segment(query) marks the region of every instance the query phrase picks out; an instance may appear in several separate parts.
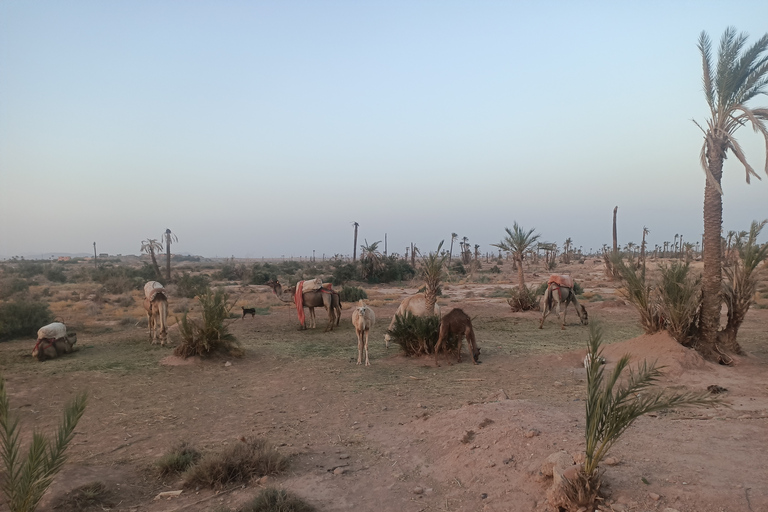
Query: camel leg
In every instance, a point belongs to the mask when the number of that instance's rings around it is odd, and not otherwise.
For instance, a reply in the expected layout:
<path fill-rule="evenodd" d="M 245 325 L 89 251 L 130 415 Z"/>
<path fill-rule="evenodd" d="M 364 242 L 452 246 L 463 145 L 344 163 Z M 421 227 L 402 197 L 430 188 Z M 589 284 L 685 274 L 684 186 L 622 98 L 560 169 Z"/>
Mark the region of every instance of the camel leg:
<path fill-rule="evenodd" d="M 363 343 L 362 334 L 361 330 L 356 328 L 356 332 L 358 340 L 358 354 L 357 365 L 361 365 L 362 363 L 362 355 Z"/>
<path fill-rule="evenodd" d="M 365 354 L 365 366 L 370 366 L 369 360 L 368 349 L 368 345 L 369 331 L 367 328 L 364 332 L 364 343 L 363 343 Z"/>
<path fill-rule="evenodd" d="M 461 334 L 459 334 L 458 337 L 457 359 L 457 363 L 461 363 L 461 354 L 463 342 L 463 337 L 465 337 Z"/>

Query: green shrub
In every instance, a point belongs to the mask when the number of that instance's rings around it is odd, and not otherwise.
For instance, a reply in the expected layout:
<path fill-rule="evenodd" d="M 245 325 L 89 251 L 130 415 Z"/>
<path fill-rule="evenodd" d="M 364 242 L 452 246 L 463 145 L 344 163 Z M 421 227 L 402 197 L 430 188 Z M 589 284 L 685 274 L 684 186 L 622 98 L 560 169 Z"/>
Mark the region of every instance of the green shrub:
<path fill-rule="evenodd" d="M 455 274 L 462 275 L 466 275 L 466 269 L 464 265 L 459 261 L 455 261 L 450 268 L 450 271 Z"/>
<path fill-rule="evenodd" d="M 498 265 L 495 265 L 489 269 L 488 272 L 494 274 L 499 274 L 502 272 Z"/>
<path fill-rule="evenodd" d="M 539 295 L 536 288 L 530 287 L 516 287 L 511 290 L 510 297 L 507 301 L 513 312 L 535 310 L 539 310 Z"/>
<path fill-rule="evenodd" d="M 333 270 L 331 281 L 333 285 L 341 286 L 349 281 L 360 280 L 359 267 L 353 263 L 338 263 Z"/>
<path fill-rule="evenodd" d="M 317 509 L 290 492 L 273 488 L 266 488 L 259 493 L 254 500 L 244 506 L 240 512 L 313 512 Z"/>
<path fill-rule="evenodd" d="M 416 273 L 415 269 L 407 262 L 393 255 L 381 259 L 381 265 L 377 272 L 369 280 L 369 282 L 384 283 L 404 281 L 412 279 Z"/>
<path fill-rule="evenodd" d="M 277 275 L 271 264 L 266 264 L 262 265 L 258 263 L 252 265 L 250 272 L 250 284 L 257 285 L 265 285 L 272 280 L 277 280 Z"/>
<path fill-rule="evenodd" d="M 261 438 L 239 440 L 233 444 L 226 447 L 222 452 L 205 455 L 200 462 L 187 472 L 184 483 L 186 487 L 198 487 L 221 488 L 231 483 L 246 483 L 254 478 L 278 474 L 286 470 L 289 463 L 288 458 L 283 455 L 264 439 Z"/>
<path fill-rule="evenodd" d="M 16 294 L 26 292 L 29 288 L 29 283 L 24 279 L 16 277 L 0 280 L 0 299 L 6 300 Z"/>
<path fill-rule="evenodd" d="M 182 473 L 186 471 L 192 466 L 200 460 L 202 454 L 187 442 L 181 442 L 172 447 L 170 451 L 161 457 L 155 464 L 162 476 Z"/>
<path fill-rule="evenodd" d="M 18 263 L 17 271 L 21 277 L 28 278 L 43 274 L 45 269 L 45 265 L 44 264 L 31 261 L 23 261 L 23 260 Z"/>
<path fill-rule="evenodd" d="M 209 288 L 210 280 L 205 274 L 201 274 L 193 275 L 185 271 L 181 276 L 177 278 L 176 283 L 177 292 L 179 296 L 187 298 L 193 298 L 205 292 Z"/>
<path fill-rule="evenodd" d="M 66 276 L 63 270 L 60 266 L 49 266 L 44 272 L 44 276 L 50 281 L 55 282 L 62 283 L 66 282 Z"/>
<path fill-rule="evenodd" d="M 182 341 L 174 350 L 175 355 L 185 358 L 192 356 L 206 356 L 216 352 L 223 351 L 235 356 L 242 355 L 235 338 L 229 331 L 225 321 L 231 318 L 230 311 L 234 304 L 228 304 L 228 295 L 222 288 L 215 291 L 209 289 L 196 297 L 201 304 L 202 314 L 202 321 L 196 321 L 188 318 L 188 314 L 184 312 L 179 323 L 179 331 L 182 337 Z"/>
<path fill-rule="evenodd" d="M 47 303 L 22 300 L 18 301 L 12 301 L 0 304 L 0 340 L 30 336 L 35 337 L 39 328 L 52 322 L 54 317 Z"/>
<path fill-rule="evenodd" d="M 342 302 L 357 302 L 360 300 L 368 298 L 367 294 L 364 289 L 359 287 L 349 286 L 344 286 L 339 292 L 339 297 Z"/>
<path fill-rule="evenodd" d="M 438 339 L 439 333 L 440 318 L 438 315 L 430 316 L 414 316 L 409 311 L 404 316 L 398 315 L 395 316 L 395 323 L 392 329 L 387 331 L 390 336 L 391 341 L 397 343 L 403 350 L 406 355 L 412 355 L 416 356 L 426 354 L 432 354 Z M 458 344 L 456 338 L 448 341 L 447 348 L 454 351 L 456 350 Z"/>

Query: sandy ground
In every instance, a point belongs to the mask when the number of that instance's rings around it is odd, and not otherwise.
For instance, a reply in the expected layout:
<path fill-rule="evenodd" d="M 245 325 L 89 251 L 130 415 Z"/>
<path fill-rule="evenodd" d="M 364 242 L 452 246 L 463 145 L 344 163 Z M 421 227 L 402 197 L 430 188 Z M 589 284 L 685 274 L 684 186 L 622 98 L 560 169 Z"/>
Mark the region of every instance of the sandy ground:
<path fill-rule="evenodd" d="M 126 511 L 231 510 L 253 498 L 265 484 L 289 489 L 324 511 L 549 511 L 545 498 L 550 481 L 539 473 L 545 458 L 562 449 L 576 458 L 583 450 L 586 373 L 582 365 L 588 333 L 571 310 L 565 332 L 553 317 L 538 331 L 538 313 L 512 313 L 501 298 L 487 297 L 499 284 L 449 284 L 440 302 L 444 310 L 459 306 L 472 315 L 482 353 L 480 366 L 467 361 L 435 369 L 433 359 L 407 358 L 383 346 L 383 335 L 400 297 L 416 291 L 416 286 L 368 288 L 378 320 L 371 338 L 371 367 L 356 366 L 356 341 L 347 303 L 338 330 L 296 331 L 295 312 L 274 300 L 268 314 L 232 322 L 232 330 L 246 350 L 242 359 L 175 361 L 169 348 L 150 347 L 143 329 L 130 327 L 79 335 L 80 351 L 66 358 L 40 363 L 29 358 L 32 342 L 21 340 L 0 344 L 0 370 L 6 379 L 13 412 L 19 416 L 27 439 L 33 428 L 52 433 L 66 401 L 81 389 L 89 392 L 88 407 L 76 433 L 68 461 L 39 508 L 48 511 L 74 487 L 96 481 L 104 483 L 112 496 L 106 509 Z M 748 352 L 728 368 L 707 363 L 663 334 L 641 337 L 635 311 L 614 295 L 615 287 L 601 281 L 599 269 L 589 267 L 574 276 L 609 300 L 585 303 L 591 318 L 605 322 L 607 368 L 626 352 L 667 367 L 662 384 L 677 390 L 702 390 L 711 385 L 722 386 L 727 407 L 672 410 L 639 419 L 615 445 L 603 467 L 606 493 L 605 511 L 768 511 L 768 328 L 768 309 L 751 309 L 739 339 Z M 177 498 L 155 499 L 159 492 L 182 489 L 180 478 L 159 479 L 151 464 L 178 441 L 186 440 L 203 450 L 215 450 L 244 436 L 265 436 L 293 458 L 288 473 L 217 493 L 207 489 L 185 489 Z M 255 286 L 244 296 L 267 300 L 264 290 Z"/>

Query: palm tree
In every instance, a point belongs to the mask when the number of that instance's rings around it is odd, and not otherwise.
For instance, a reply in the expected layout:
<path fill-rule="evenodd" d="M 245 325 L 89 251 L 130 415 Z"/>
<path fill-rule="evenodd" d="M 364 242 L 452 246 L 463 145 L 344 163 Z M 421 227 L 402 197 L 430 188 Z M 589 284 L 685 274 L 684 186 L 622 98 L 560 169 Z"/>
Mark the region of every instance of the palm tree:
<path fill-rule="evenodd" d="M 172 242 L 178 242 L 178 237 L 172 233 L 170 229 L 166 229 L 165 233 L 166 249 L 166 279 L 170 284 L 171 278 L 171 246 Z"/>
<path fill-rule="evenodd" d="M 359 224 L 357 222 L 353 222 L 354 228 L 354 233 L 353 254 L 353 262 L 357 261 L 356 260 L 356 252 L 357 244 L 358 232 L 358 228 Z"/>
<path fill-rule="evenodd" d="M 570 259 L 569 255 L 570 249 L 572 243 L 572 239 L 570 237 L 565 240 L 564 245 L 564 263 L 568 264 L 569 262 L 570 264 Z"/>
<path fill-rule="evenodd" d="M 451 242 L 448 261 L 449 268 L 452 260 L 452 252 L 454 241 L 458 238 L 458 234 L 456 233 L 452 233 L 451 236 Z"/>
<path fill-rule="evenodd" d="M 526 231 L 514 221 L 513 229 L 505 228 L 507 235 L 497 244 L 490 244 L 512 255 L 516 263 L 518 274 L 518 285 L 521 292 L 525 287 L 525 283 L 522 263 L 523 261 L 525 252 L 539 239 L 540 234 L 533 234 L 536 228 Z"/>
<path fill-rule="evenodd" d="M 382 255 L 378 249 L 378 247 L 381 241 L 377 241 L 369 244 L 365 238 L 365 244 L 360 245 L 361 251 L 361 274 L 364 279 L 370 279 L 376 276 L 379 272 L 382 266 Z"/>
<path fill-rule="evenodd" d="M 640 249 L 640 257 L 642 261 L 643 270 L 644 268 L 645 270 L 646 252 L 646 237 L 650 232 L 648 228 L 644 226 L 643 228 L 643 232 L 642 241 Z"/>
<path fill-rule="evenodd" d="M 422 257 L 422 264 L 420 270 L 421 275 L 425 280 L 425 297 L 426 315 L 430 316 L 434 315 L 434 309 L 440 289 L 440 285 L 443 275 L 443 267 L 447 257 L 446 255 L 439 255 L 444 241 L 441 241 L 437 249 L 434 253 L 431 252 L 427 255 Z"/>
<path fill-rule="evenodd" d="M 157 279 L 162 279 L 162 275 L 159 266 L 157 262 L 155 253 L 162 251 L 162 244 L 156 239 L 147 239 L 141 242 L 141 252 L 150 255 L 153 267 L 155 271 Z"/>
<path fill-rule="evenodd" d="M 768 91 L 768 34 L 763 35 L 754 45 L 745 49 L 747 35 L 743 33 L 737 35 L 734 27 L 728 27 L 723 34 L 720 43 L 716 68 L 712 66 L 711 42 L 705 31 L 700 34 L 698 46 L 702 56 L 704 91 L 711 117 L 706 121 L 706 129 L 696 123 L 705 135 L 700 154 L 700 162 L 706 174 L 704 206 L 704 226 L 702 299 L 700 329 L 700 335 L 697 348 L 706 357 L 716 359 L 717 332 L 719 328 L 722 284 L 722 251 L 721 242 L 722 220 L 722 191 L 721 182 L 724 160 L 729 149 L 746 169 L 746 182 L 750 184 L 750 176 L 759 177 L 748 163 L 740 145 L 733 135 L 742 125 L 751 124 L 752 128 L 763 136 L 766 147 L 766 171 L 768 175 L 768 128 L 765 123 L 768 118 L 768 108 L 750 108 L 745 104 L 755 97 Z"/>

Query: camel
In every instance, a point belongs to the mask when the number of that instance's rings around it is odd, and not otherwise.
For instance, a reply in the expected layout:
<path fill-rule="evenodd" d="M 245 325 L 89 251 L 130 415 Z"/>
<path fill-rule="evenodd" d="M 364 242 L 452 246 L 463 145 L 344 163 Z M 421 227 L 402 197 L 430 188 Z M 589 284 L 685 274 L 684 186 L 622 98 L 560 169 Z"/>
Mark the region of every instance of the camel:
<path fill-rule="evenodd" d="M 357 365 L 362 364 L 362 354 L 364 349 L 365 355 L 365 366 L 370 366 L 368 354 L 368 346 L 369 332 L 375 322 L 375 315 L 372 309 L 365 305 L 364 301 L 360 299 L 359 306 L 352 312 L 352 322 L 355 328 L 358 340 L 358 356 Z"/>
<path fill-rule="evenodd" d="M 341 311 L 341 302 L 337 292 L 323 288 L 319 290 L 306 291 L 302 294 L 303 302 L 303 306 L 309 309 L 310 317 L 310 328 L 316 328 L 316 320 L 314 308 L 319 307 L 323 307 L 328 311 L 329 317 L 328 324 L 325 331 L 333 331 L 334 323 L 337 327 L 340 321 Z M 296 288 L 292 287 L 283 292 L 282 285 L 276 280 L 267 283 L 279 300 L 288 303 L 295 303 L 295 292 Z M 284 293 L 289 293 L 291 297 L 290 299 L 283 298 Z M 303 330 L 307 328 L 302 321 L 301 329 Z"/>
<path fill-rule="evenodd" d="M 56 358 L 66 353 L 71 353 L 76 350 L 74 346 L 77 340 L 77 333 L 66 333 L 66 326 L 62 323 L 56 322 L 45 326 L 38 330 L 38 337 L 37 342 L 32 352 L 32 357 L 42 361 Z"/>
<path fill-rule="evenodd" d="M 480 353 L 480 349 L 477 344 L 470 317 L 461 309 L 455 308 L 445 315 L 441 320 L 438 340 L 434 349 L 436 366 L 439 366 L 438 356 L 440 348 L 445 344 L 447 349 L 447 340 L 449 336 L 454 335 L 458 336 L 457 358 L 457 362 L 461 362 L 461 354 L 463 339 L 466 336 L 471 358 L 475 365 L 479 363 L 478 359 Z M 449 361 L 446 349 L 446 359 Z"/>
<path fill-rule="evenodd" d="M 571 287 L 562 286 L 551 282 L 548 286 L 543 298 L 543 313 L 540 322 L 540 329 L 542 329 L 545 318 L 551 312 L 553 304 L 556 303 L 556 315 L 560 318 L 560 303 L 565 304 L 561 321 L 561 330 L 565 330 L 566 315 L 568 304 L 573 303 L 582 325 L 588 325 L 588 315 L 586 309 L 578 301 Z"/>
<path fill-rule="evenodd" d="M 157 339 L 159 338 L 161 346 L 164 346 L 167 336 L 167 315 L 168 309 L 167 292 L 160 282 L 151 281 L 146 283 L 144 288 L 145 294 L 143 305 L 147 314 L 149 333 L 151 340 L 151 344 L 155 344 Z"/>
<path fill-rule="evenodd" d="M 397 316 L 405 316 L 406 312 L 410 312 L 413 316 L 425 316 L 426 308 L 425 293 L 418 293 L 403 300 L 399 306 L 388 327 L 388 331 L 391 331 L 395 325 Z M 388 348 L 388 345 L 392 337 L 387 333 L 385 336 L 385 347 Z M 438 316 L 440 315 L 440 308 L 438 304 L 435 304 L 434 314 Z"/>

